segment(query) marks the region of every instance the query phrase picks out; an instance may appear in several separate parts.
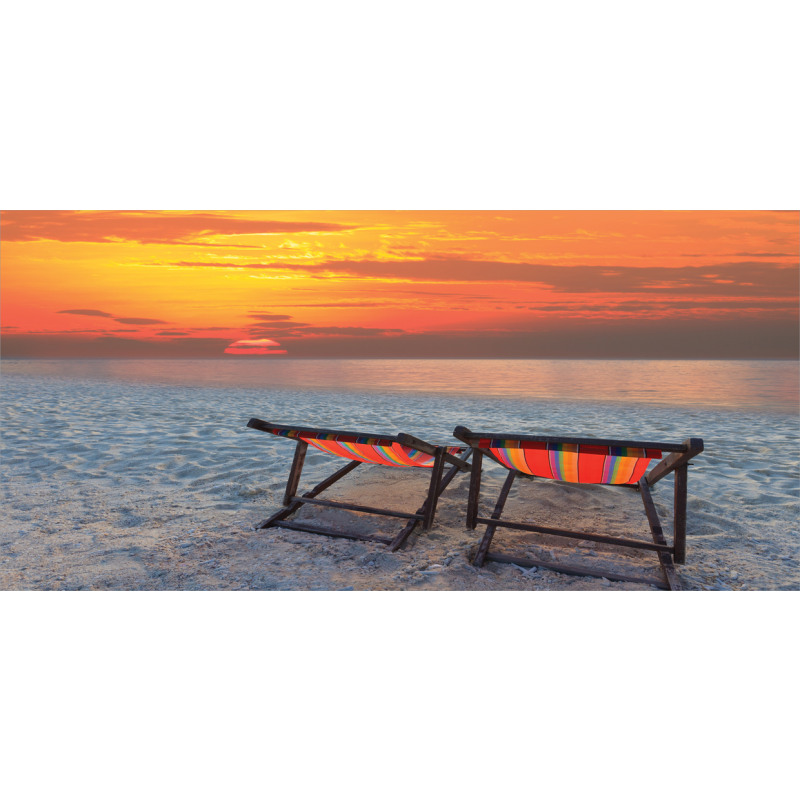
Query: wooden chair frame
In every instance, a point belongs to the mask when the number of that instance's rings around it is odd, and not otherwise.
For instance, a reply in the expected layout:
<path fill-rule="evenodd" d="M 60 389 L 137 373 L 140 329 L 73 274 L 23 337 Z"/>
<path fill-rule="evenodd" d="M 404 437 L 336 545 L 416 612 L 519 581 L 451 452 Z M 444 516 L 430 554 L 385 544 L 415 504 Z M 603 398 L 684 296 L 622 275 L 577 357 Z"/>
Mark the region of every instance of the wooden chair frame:
<path fill-rule="evenodd" d="M 472 563 L 480 568 L 486 560 L 515 564 L 523 568 L 542 567 L 569 574 L 653 584 L 664 589 L 679 590 L 681 586 L 674 564 L 684 564 L 686 556 L 686 517 L 688 468 L 690 459 L 704 451 L 703 439 L 689 438 L 680 444 L 622 440 L 542 436 L 514 433 L 475 433 L 462 426 L 457 426 L 453 435 L 472 448 L 472 466 L 467 513 L 467 529 L 474 530 L 479 523 L 488 525 Z M 652 543 L 622 537 L 564 530 L 536 525 L 502 521 L 501 516 L 514 480 L 520 475 L 531 480 L 534 476 L 510 469 L 492 514 L 490 518 L 480 517 L 478 512 L 483 456 L 487 456 L 505 468 L 509 469 L 487 449 L 478 446 L 481 439 L 500 439 L 552 443 L 657 449 L 669 453 L 635 484 L 622 484 L 619 488 L 632 488 L 640 492 L 653 541 Z M 556 562 L 543 561 L 489 552 L 491 541 L 498 527 L 595 542 L 656 552 L 665 581 L 641 577 L 619 575 L 603 569 L 597 570 Z M 649 488 L 674 471 L 675 476 L 674 493 L 673 542 L 668 545 Z"/>
<path fill-rule="evenodd" d="M 373 438 L 398 443 L 418 450 L 434 457 L 426 499 L 416 513 L 411 513 L 336 501 L 318 499 L 318 495 L 365 462 L 353 459 L 310 490 L 301 495 L 297 493 L 308 445 L 304 440 L 298 439 L 283 499 L 283 508 L 257 526 L 256 530 L 277 526 L 292 530 L 363 541 L 372 541 L 388 545 L 392 553 L 403 546 L 418 524 L 426 531 L 432 526 L 438 498 L 459 471 L 471 472 L 471 465 L 465 460 L 449 453 L 446 446 L 436 446 L 408 434 L 401 433 L 397 436 L 269 423 L 252 417 L 247 423 L 248 427 L 270 433 L 277 428 L 295 428 L 311 434 L 330 434 Z M 306 503 L 355 511 L 370 514 L 396 517 L 408 520 L 406 526 L 393 538 L 389 538 L 346 531 L 337 531 L 286 520 Z M 445 464 L 451 465 L 449 471 L 443 475 Z M 469 449 L 465 448 L 464 456 L 469 458 Z"/>

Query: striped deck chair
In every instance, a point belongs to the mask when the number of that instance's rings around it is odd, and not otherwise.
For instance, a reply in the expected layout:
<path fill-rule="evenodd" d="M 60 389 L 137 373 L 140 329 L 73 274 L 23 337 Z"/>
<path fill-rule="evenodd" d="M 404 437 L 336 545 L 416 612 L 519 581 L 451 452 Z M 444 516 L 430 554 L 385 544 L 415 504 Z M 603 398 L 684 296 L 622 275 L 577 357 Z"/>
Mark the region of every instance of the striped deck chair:
<path fill-rule="evenodd" d="M 488 525 L 472 563 L 479 567 L 487 560 L 515 564 L 522 567 L 543 567 L 571 574 L 648 583 L 670 589 L 681 589 L 674 563 L 685 564 L 686 539 L 687 469 L 690 459 L 704 450 L 703 439 L 690 438 L 679 444 L 637 441 L 552 437 L 517 434 L 475 432 L 458 425 L 453 435 L 473 448 L 472 469 L 467 514 L 467 528 L 474 530 L 479 523 Z M 569 531 L 536 525 L 502 521 L 501 516 L 513 482 L 519 475 L 580 484 L 602 484 L 637 489 L 641 495 L 653 542 L 594 533 Z M 657 554 L 664 581 L 618 575 L 606 570 L 594 570 L 558 562 L 542 561 L 489 552 L 491 541 L 498 527 L 653 551 Z M 478 516 L 482 461 L 485 456 L 509 470 L 492 516 L 488 518 Z M 672 545 L 666 542 L 649 487 L 674 472 L 674 532 Z M 654 459 L 658 462 L 648 471 L 648 467 Z M 663 451 L 670 454 L 662 459 Z"/>
<path fill-rule="evenodd" d="M 430 529 L 434 518 L 438 498 L 458 471 L 471 471 L 471 465 L 459 455 L 469 456 L 468 449 L 460 446 L 452 447 L 436 446 L 405 433 L 394 436 L 306 427 L 281 425 L 251 417 L 246 426 L 297 442 L 283 501 L 284 508 L 271 516 L 256 528 L 261 529 L 277 526 L 287 529 L 366 541 L 374 541 L 389 545 L 391 551 L 395 551 L 403 545 L 418 523 L 422 522 L 423 531 Z M 415 513 L 396 511 L 329 500 L 317 499 L 318 495 L 363 463 L 402 468 L 425 468 L 431 471 L 427 495 L 423 504 Z M 328 530 L 286 520 L 305 503 L 339 508 L 371 514 L 391 516 L 408 520 L 407 524 L 393 539 L 353 532 Z M 302 496 L 296 495 L 308 444 L 319 450 L 332 455 L 347 459 L 348 463 Z M 445 463 L 450 465 L 449 471 L 443 476 Z"/>

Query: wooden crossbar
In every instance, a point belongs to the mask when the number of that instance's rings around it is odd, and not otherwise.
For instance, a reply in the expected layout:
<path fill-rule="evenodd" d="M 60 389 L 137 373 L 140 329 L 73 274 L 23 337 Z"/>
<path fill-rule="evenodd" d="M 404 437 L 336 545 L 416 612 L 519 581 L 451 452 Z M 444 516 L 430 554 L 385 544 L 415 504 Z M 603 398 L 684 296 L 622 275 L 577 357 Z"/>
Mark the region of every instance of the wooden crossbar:
<path fill-rule="evenodd" d="M 519 523 L 499 520 L 494 518 L 477 517 L 476 522 L 512 529 L 539 533 L 561 537 L 598 542 L 608 544 L 639 549 L 663 552 L 672 552 L 673 548 L 666 544 L 652 543 L 645 541 L 605 535 L 571 531 L 524 523 Z"/>
<path fill-rule="evenodd" d="M 354 504 L 337 501 L 323 500 L 315 498 L 293 497 L 292 501 L 330 507 L 335 507 L 365 513 L 411 519 L 415 519 L 420 521 L 424 518 L 423 514 L 394 511 L 373 507 Z"/>
<path fill-rule="evenodd" d="M 345 538 L 354 540 L 376 542 L 389 545 L 392 543 L 392 539 L 387 538 L 374 535 L 361 534 L 349 531 L 338 531 L 331 529 L 325 529 L 305 524 L 292 521 L 283 521 L 279 523 L 279 527 L 291 530 L 328 536 L 340 538 Z"/>

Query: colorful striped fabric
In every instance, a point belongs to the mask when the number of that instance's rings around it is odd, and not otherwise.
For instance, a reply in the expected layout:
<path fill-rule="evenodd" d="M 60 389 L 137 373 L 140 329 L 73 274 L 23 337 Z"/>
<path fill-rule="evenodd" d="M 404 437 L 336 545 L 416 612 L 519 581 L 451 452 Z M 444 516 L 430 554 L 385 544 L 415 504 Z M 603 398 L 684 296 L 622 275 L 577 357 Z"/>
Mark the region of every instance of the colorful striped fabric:
<path fill-rule="evenodd" d="M 302 440 L 322 451 L 352 460 L 395 467 L 422 467 L 433 468 L 434 456 L 403 445 L 390 439 L 342 434 L 330 434 L 313 431 L 274 428 L 269 430 L 273 434 Z M 465 448 L 456 446 L 447 448 L 447 452 L 457 456 Z"/>
<path fill-rule="evenodd" d="M 572 444 L 496 439 L 481 439 L 478 446 L 488 450 L 505 466 L 530 475 L 574 483 L 617 484 L 635 484 L 644 474 L 651 460 L 662 458 L 661 450 L 636 448 L 601 446 L 586 444 Z"/>

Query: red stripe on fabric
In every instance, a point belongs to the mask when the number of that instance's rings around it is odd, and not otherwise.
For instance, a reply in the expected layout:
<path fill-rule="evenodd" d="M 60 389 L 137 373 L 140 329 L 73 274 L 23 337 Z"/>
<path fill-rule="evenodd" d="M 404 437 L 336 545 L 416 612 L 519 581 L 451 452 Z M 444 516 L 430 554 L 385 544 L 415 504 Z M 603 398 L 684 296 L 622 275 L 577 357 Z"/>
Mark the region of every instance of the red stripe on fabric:
<path fill-rule="evenodd" d="M 638 460 L 635 468 L 629 482 L 632 483 L 638 482 L 644 475 L 653 459 L 660 459 L 663 453 L 659 450 L 648 449 L 645 452 L 646 457 Z"/>
<path fill-rule="evenodd" d="M 627 482 L 630 483 L 636 483 L 645 473 L 649 464 L 649 460 L 644 458 L 640 459 L 637 459 L 631 474 Z"/>
<path fill-rule="evenodd" d="M 375 451 L 372 445 L 362 444 L 355 442 L 346 442 L 346 449 L 351 449 L 355 453 L 355 457 L 366 462 L 383 464 L 386 463 L 386 459 Z"/>
<path fill-rule="evenodd" d="M 578 468 L 578 482 L 583 483 L 602 483 L 604 461 L 609 449 L 603 446 L 580 444 L 580 450 Z"/>
<path fill-rule="evenodd" d="M 546 478 L 553 479 L 553 473 L 548 451 L 547 443 L 543 442 L 521 442 L 523 455 L 530 470 L 530 474 Z"/>

